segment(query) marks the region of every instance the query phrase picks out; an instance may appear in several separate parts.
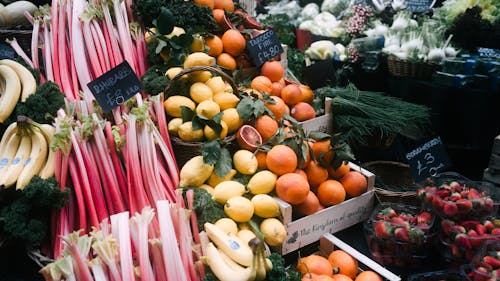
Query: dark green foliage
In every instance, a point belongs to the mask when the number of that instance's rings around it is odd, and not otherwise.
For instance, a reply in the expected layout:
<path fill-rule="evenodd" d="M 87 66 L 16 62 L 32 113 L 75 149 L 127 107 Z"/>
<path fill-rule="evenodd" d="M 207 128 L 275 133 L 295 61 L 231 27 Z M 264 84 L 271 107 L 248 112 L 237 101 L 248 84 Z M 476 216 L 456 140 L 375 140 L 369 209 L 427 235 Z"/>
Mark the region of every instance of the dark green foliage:
<path fill-rule="evenodd" d="M 290 17 L 286 14 L 278 14 L 276 15 L 268 16 L 266 19 L 262 20 L 262 24 L 266 25 L 267 27 L 271 27 L 278 35 L 280 42 L 289 46 L 293 48 L 296 44 L 296 37 L 294 32 L 295 26 L 291 22 Z"/>
<path fill-rule="evenodd" d="M 203 229 L 204 224 L 207 222 L 214 223 L 221 218 L 227 217 L 224 211 L 223 206 L 212 200 L 211 196 L 205 189 L 199 188 L 191 188 L 194 192 L 194 204 L 193 208 L 197 215 L 198 225 L 199 229 Z M 185 192 L 189 189 L 184 189 L 184 199 L 185 197 Z M 185 204 L 188 205 L 186 200 Z"/>
<path fill-rule="evenodd" d="M 266 277 L 267 280 L 280 281 L 300 281 L 302 277 L 300 273 L 290 270 L 285 267 L 285 262 L 283 258 L 280 254 L 276 253 L 272 253 L 268 258 L 270 259 L 273 265 L 273 267 Z"/>
<path fill-rule="evenodd" d="M 2 207 L 0 210 L 0 229 L 2 236 L 8 239 L 20 240 L 29 247 L 39 247 L 43 242 L 47 242 L 49 231 L 51 214 L 54 209 L 59 210 L 64 207 L 67 201 L 68 192 L 61 192 L 58 186 L 58 183 L 53 177 L 45 180 L 36 175 L 25 188 L 25 190 L 5 189 L 0 192 L 0 203 Z"/>
<path fill-rule="evenodd" d="M 151 95 L 156 95 L 164 91 L 165 88 L 169 81 L 168 77 L 164 75 L 167 67 L 163 65 L 154 65 L 147 70 L 141 78 L 141 81 L 144 87 L 145 92 Z"/>
<path fill-rule="evenodd" d="M 158 41 L 154 41 L 150 43 L 147 43 L 147 53 L 146 60 L 149 65 L 159 65 L 164 64 L 164 62 L 159 53 L 156 52 L 156 50 L 159 44 Z"/>
<path fill-rule="evenodd" d="M 295 48 L 288 48 L 287 53 L 287 60 L 288 68 L 295 76 L 296 77 L 302 77 L 303 65 L 305 57 L 304 53 L 300 52 L 300 50 Z"/>
<path fill-rule="evenodd" d="M 500 35 L 500 19 L 493 23 L 487 20 L 482 19 L 481 14 L 481 8 L 477 6 L 468 9 L 461 15 L 457 17 L 448 31 L 449 34 L 453 34 L 452 41 L 459 47 L 473 52 L 477 47 L 500 48 L 500 40 L 498 40 Z"/>

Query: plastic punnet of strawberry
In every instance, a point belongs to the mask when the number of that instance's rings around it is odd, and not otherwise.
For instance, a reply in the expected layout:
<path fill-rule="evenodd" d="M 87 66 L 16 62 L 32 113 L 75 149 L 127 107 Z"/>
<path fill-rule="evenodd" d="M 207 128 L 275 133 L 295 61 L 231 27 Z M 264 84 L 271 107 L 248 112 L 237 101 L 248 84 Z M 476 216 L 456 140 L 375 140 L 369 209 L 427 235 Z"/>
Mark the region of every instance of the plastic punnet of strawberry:
<path fill-rule="evenodd" d="M 478 252 L 477 252 L 472 261 L 472 265 L 475 276 L 478 276 L 485 280 L 500 280 L 500 241 L 496 240 L 489 240 L 484 242 L 482 246 Z"/>
<path fill-rule="evenodd" d="M 444 271 L 438 271 L 421 273 L 417 274 L 410 275 L 408 278 L 408 281 L 440 281 L 444 280 L 449 281 L 463 281 L 467 278 L 465 274 L 459 271 L 453 271 L 445 270 L 447 271 L 442 270 Z"/>

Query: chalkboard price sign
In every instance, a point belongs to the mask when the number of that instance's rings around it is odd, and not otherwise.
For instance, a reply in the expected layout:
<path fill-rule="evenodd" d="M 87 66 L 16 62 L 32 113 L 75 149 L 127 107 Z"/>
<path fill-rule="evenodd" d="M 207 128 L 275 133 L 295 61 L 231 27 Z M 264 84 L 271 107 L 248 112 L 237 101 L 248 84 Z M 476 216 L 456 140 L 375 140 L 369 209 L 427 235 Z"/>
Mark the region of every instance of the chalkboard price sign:
<path fill-rule="evenodd" d="M 412 12 L 425 12 L 431 9 L 434 5 L 436 1 L 437 0 L 406 0 L 406 9 Z"/>
<path fill-rule="evenodd" d="M 406 154 L 406 158 L 410 166 L 411 171 L 415 181 L 418 182 L 432 176 L 434 176 L 443 171 L 451 166 L 449 159 L 444 146 L 439 136 L 426 142 L 410 152 Z"/>
<path fill-rule="evenodd" d="M 490 48 L 478 47 L 477 50 L 479 56 L 484 57 L 500 59 L 500 49 L 494 49 Z"/>
<path fill-rule="evenodd" d="M 4 44 L 0 44 L 0 59 L 13 59 L 15 56 L 15 51 L 9 46 Z"/>
<path fill-rule="evenodd" d="M 126 60 L 124 62 L 87 84 L 90 90 L 105 112 L 108 112 L 125 102 L 143 89 L 143 87 L 139 79 Z"/>
<path fill-rule="evenodd" d="M 259 67 L 265 62 L 272 59 L 277 56 L 284 52 L 280 41 L 275 31 L 271 29 L 247 41 L 247 48 L 254 63 L 256 65 Z"/>

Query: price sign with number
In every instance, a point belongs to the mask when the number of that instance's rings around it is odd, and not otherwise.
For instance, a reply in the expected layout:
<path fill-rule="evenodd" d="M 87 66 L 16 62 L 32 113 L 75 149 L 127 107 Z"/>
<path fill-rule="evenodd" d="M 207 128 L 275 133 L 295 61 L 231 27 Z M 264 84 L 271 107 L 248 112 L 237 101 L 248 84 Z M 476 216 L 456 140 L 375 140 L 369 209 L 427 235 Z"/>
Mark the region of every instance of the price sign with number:
<path fill-rule="evenodd" d="M 412 12 L 425 12 L 431 9 L 434 5 L 436 1 L 437 0 L 407 0 L 406 5 L 406 9 Z"/>
<path fill-rule="evenodd" d="M 277 35 L 274 30 L 271 29 L 247 41 L 247 48 L 252 59 L 255 65 L 259 67 L 265 62 L 274 58 L 284 52 L 280 41 Z"/>
<path fill-rule="evenodd" d="M 406 154 L 406 158 L 409 164 L 413 176 L 416 182 L 418 182 L 427 178 L 438 174 L 451 166 L 449 159 L 444 146 L 439 136 L 431 140 L 428 141 Z"/>
<path fill-rule="evenodd" d="M 116 67 L 105 73 L 89 83 L 87 85 L 94 96 L 105 112 L 108 112 L 125 102 L 143 89 L 143 87 L 139 79 L 126 60 L 124 62 L 116 66 Z"/>

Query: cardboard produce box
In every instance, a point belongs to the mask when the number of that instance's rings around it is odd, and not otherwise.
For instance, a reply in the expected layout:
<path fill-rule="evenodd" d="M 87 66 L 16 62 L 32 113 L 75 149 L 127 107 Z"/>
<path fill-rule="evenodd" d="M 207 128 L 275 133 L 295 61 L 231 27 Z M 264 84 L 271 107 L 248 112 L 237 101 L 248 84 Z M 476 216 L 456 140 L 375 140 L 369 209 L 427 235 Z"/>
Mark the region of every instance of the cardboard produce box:
<path fill-rule="evenodd" d="M 326 233 L 334 233 L 340 231 L 367 219 L 373 211 L 375 196 L 374 186 L 375 180 L 375 175 L 353 163 L 349 163 L 351 170 L 360 171 L 367 179 L 367 191 L 363 194 L 357 197 L 351 198 L 337 205 L 331 206 L 311 215 L 300 218 L 296 220 L 292 220 L 292 205 L 278 198 L 275 198 L 279 204 L 285 227 L 287 231 L 287 236 L 284 243 L 279 247 L 273 249 L 282 254 L 286 254 L 313 243 L 319 240 L 322 235 Z"/>

